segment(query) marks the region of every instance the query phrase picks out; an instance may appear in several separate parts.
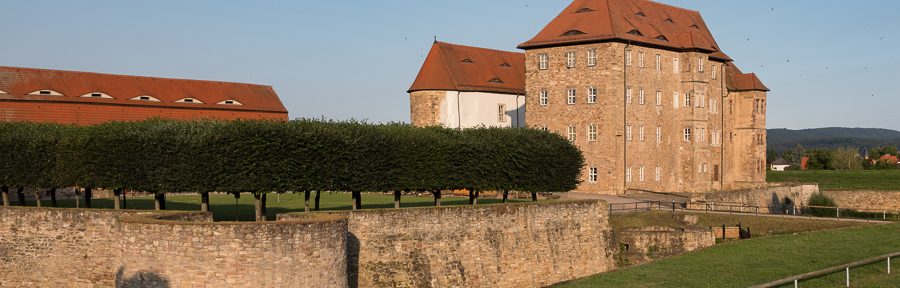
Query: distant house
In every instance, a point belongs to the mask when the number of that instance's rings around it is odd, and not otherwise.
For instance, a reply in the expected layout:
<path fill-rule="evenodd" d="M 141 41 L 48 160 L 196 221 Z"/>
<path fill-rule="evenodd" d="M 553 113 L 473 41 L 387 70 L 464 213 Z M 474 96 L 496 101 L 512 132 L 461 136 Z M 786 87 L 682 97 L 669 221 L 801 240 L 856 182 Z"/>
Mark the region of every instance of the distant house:
<path fill-rule="evenodd" d="M 801 165 L 800 169 L 803 170 L 807 170 L 808 168 L 809 157 L 807 156 L 803 156 L 801 159 Z"/>
<path fill-rule="evenodd" d="M 785 160 L 786 159 L 780 158 L 770 164 L 770 169 L 773 171 L 785 171 L 790 165 L 790 163 Z"/>
<path fill-rule="evenodd" d="M 900 164 L 900 157 L 892 155 L 883 155 L 879 158 L 878 162 L 884 162 L 896 164 Z"/>

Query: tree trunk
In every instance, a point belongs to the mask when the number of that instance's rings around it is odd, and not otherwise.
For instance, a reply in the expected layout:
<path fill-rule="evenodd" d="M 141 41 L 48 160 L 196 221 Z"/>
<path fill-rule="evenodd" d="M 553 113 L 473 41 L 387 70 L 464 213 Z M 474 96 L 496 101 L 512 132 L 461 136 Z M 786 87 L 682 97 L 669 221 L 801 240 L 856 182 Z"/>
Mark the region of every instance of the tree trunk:
<path fill-rule="evenodd" d="M 164 206 L 165 202 L 164 195 L 163 193 L 155 192 L 154 193 L 154 204 L 155 210 L 165 210 Z"/>
<path fill-rule="evenodd" d="M 353 210 L 357 210 L 362 209 L 361 194 L 361 192 L 359 191 L 353 191 L 352 194 L 352 201 L 353 203 L 352 208 Z"/>
<path fill-rule="evenodd" d="M 475 190 L 474 197 L 473 206 L 479 205 L 478 204 L 478 200 L 480 196 L 480 192 L 479 190 Z"/>
<path fill-rule="evenodd" d="M 474 193 L 474 189 L 468 189 L 469 201 L 469 205 L 474 205 L 474 201 L 475 197 Z"/>
<path fill-rule="evenodd" d="M 394 191 L 394 207 L 395 209 L 399 209 L 401 204 L 401 191 Z"/>
<path fill-rule="evenodd" d="M 262 200 L 261 198 L 262 204 L 261 208 L 262 216 L 262 221 L 266 221 L 267 219 L 267 196 L 268 192 L 266 192 L 262 194 Z"/>
<path fill-rule="evenodd" d="M 305 192 L 304 190 L 305 208 L 305 212 L 309 212 L 310 210 L 310 201 L 311 191 L 307 190 Z"/>
<path fill-rule="evenodd" d="M 531 192 L 532 200 L 534 202 L 538 201 L 537 194 L 537 192 Z"/>
<path fill-rule="evenodd" d="M 441 206 L 441 201 L 442 191 L 438 190 L 433 192 L 434 198 L 434 206 L 438 207 Z"/>
<path fill-rule="evenodd" d="M 0 186 L 0 197 L 2 197 L 3 206 L 6 207 L 10 206 L 9 199 L 9 190 L 7 186 Z"/>
<path fill-rule="evenodd" d="M 51 206 L 54 207 L 58 207 L 58 205 L 56 197 L 57 188 L 53 188 L 49 190 L 49 194 L 51 198 Z"/>
<path fill-rule="evenodd" d="M 509 192 L 508 190 L 503 190 L 502 201 L 503 203 L 507 203 L 508 202 L 508 198 Z"/>
<path fill-rule="evenodd" d="M 209 212 L 209 192 L 201 192 L 201 211 L 204 212 Z"/>
<path fill-rule="evenodd" d="M 262 203 L 261 194 L 257 193 L 254 193 L 254 198 L 255 198 L 254 202 L 255 208 L 255 221 L 259 222 L 263 221 L 262 216 Z"/>
<path fill-rule="evenodd" d="M 91 187 L 87 187 L 84 191 L 85 204 L 85 208 L 90 208 L 92 207 L 91 203 L 92 197 L 92 189 Z"/>
<path fill-rule="evenodd" d="M 127 209 L 127 194 L 123 189 L 122 194 L 122 209 Z"/>
<path fill-rule="evenodd" d="M 20 207 L 21 206 L 26 206 L 25 198 L 24 191 L 23 193 L 24 188 L 22 187 L 18 187 L 16 192 L 17 194 L 17 199 Z"/>
<path fill-rule="evenodd" d="M 234 194 L 235 201 L 234 208 L 235 221 L 238 221 L 239 219 L 239 203 L 240 193 L 236 192 Z"/>
<path fill-rule="evenodd" d="M 320 190 L 316 190 L 316 193 L 314 201 L 314 209 L 315 211 L 319 211 L 320 209 Z"/>
<path fill-rule="evenodd" d="M 118 210 L 121 209 L 121 197 L 122 189 L 114 189 L 114 209 Z"/>
<path fill-rule="evenodd" d="M 36 207 L 42 207 L 41 199 L 42 199 L 40 192 L 35 191 L 34 193 L 36 205 Z"/>

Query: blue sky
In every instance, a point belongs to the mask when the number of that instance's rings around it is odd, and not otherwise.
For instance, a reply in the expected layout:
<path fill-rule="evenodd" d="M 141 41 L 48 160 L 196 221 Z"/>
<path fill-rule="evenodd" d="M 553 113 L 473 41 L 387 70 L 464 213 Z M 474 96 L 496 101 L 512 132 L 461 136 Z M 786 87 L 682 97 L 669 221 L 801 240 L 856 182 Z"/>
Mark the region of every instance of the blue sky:
<path fill-rule="evenodd" d="M 567 0 L 496 0 L 416 1 L 412 0 L 352 1 L 95 1 L 3 0 L 0 21 L 0 65 L 257 83 L 274 86 L 293 117 L 314 117 L 367 119 L 374 122 L 409 121 L 408 90 L 436 34 L 440 41 L 514 51 L 516 45 L 529 39 L 571 2 Z M 755 72 L 773 91 L 769 93 L 769 128 L 810 128 L 826 126 L 900 128 L 900 48 L 900 27 L 895 20 L 900 1 L 853 1 L 801 0 L 711 1 L 661 0 L 661 2 L 700 11 L 721 47 L 746 72 Z"/>

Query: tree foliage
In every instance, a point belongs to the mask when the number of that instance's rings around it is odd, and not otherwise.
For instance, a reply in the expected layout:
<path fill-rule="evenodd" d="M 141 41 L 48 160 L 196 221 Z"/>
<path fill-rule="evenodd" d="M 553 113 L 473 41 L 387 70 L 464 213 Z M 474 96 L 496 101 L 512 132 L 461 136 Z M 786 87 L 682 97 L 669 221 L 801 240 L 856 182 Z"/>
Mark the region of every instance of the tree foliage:
<path fill-rule="evenodd" d="M 513 190 L 531 192 L 559 192 L 575 189 L 584 161 L 580 151 L 559 135 L 537 130 L 521 129 L 483 128 L 460 130 L 433 127 L 416 128 L 400 124 L 375 125 L 358 122 L 341 122 L 314 120 L 299 120 L 287 122 L 253 121 L 183 121 L 149 120 L 143 122 L 111 123 L 87 127 L 75 127 L 44 124 L 16 123 L 0 123 L 0 143 L 4 148 L 0 154 L 0 185 L 38 187 L 82 186 L 155 192 L 251 192 L 320 190 L 333 191 L 402 191 L 474 188 L 484 190 Z"/>

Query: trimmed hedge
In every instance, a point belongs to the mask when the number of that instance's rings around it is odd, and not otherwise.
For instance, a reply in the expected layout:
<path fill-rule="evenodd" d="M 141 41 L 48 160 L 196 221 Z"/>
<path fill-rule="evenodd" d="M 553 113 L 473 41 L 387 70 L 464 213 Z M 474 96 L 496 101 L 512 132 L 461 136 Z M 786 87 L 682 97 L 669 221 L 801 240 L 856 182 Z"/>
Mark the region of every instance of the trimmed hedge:
<path fill-rule="evenodd" d="M 561 136 L 547 132 L 529 129 L 483 128 L 460 130 L 434 127 L 418 128 L 400 124 L 373 125 L 364 123 L 311 120 L 298 120 L 287 122 L 253 121 L 185 121 L 150 120 L 142 122 L 113 123 L 84 127 L 23 123 L 0 123 L 0 144 L 4 148 L 0 154 L 0 186 L 57 187 L 75 186 L 159 192 L 271 192 L 322 190 L 329 191 L 431 191 L 448 189 L 511 190 L 529 192 L 561 192 L 576 188 L 584 161 L 581 152 Z"/>

